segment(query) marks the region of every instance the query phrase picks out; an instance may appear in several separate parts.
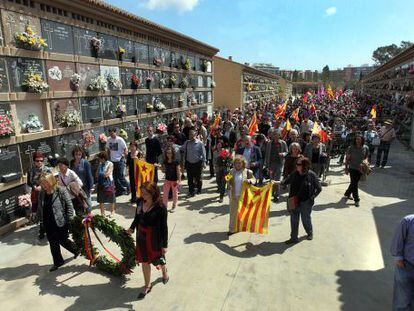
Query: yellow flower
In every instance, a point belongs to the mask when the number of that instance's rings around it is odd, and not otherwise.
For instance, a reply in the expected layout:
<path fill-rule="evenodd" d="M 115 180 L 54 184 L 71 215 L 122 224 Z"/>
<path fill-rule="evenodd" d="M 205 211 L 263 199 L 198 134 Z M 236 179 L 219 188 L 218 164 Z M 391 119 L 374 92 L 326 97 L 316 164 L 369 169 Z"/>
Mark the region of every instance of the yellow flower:
<path fill-rule="evenodd" d="M 119 48 L 119 52 L 120 54 L 124 54 L 126 51 L 124 48 L 120 47 Z"/>
<path fill-rule="evenodd" d="M 31 26 L 28 25 L 26 28 L 26 32 L 30 35 L 33 35 L 34 33 L 31 27 Z"/>
<path fill-rule="evenodd" d="M 18 39 L 22 42 L 27 42 L 27 38 L 23 35 L 22 34 L 18 36 Z"/>
<path fill-rule="evenodd" d="M 45 39 L 41 38 L 39 39 L 39 43 L 43 46 L 46 44 Z"/>
<path fill-rule="evenodd" d="M 229 175 L 228 173 L 225 177 L 225 181 L 228 182 L 233 178 L 233 175 L 229 173 Z"/>

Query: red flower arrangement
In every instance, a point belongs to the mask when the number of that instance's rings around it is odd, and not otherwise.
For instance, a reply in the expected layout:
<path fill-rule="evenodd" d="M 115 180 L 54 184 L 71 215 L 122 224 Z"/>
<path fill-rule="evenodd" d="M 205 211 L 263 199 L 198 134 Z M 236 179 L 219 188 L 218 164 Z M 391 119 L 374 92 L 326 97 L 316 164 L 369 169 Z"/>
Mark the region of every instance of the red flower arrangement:
<path fill-rule="evenodd" d="M 233 157 L 229 150 L 225 149 L 222 149 L 219 154 L 219 161 L 220 165 L 226 167 L 230 168 L 232 166 L 233 162 Z"/>
<path fill-rule="evenodd" d="M 132 88 L 133 87 L 135 89 L 139 87 L 141 81 L 140 80 L 138 76 L 134 74 L 131 77 Z"/>
<path fill-rule="evenodd" d="M 12 136 L 15 134 L 15 131 L 11 117 L 7 114 L 4 115 L 0 115 L 0 138 L 4 138 Z"/>

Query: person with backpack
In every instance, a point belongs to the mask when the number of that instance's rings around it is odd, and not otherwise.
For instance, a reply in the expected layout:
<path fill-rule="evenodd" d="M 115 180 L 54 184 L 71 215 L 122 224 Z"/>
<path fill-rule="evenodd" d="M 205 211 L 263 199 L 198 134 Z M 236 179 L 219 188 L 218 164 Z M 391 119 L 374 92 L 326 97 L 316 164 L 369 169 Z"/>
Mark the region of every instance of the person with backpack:
<path fill-rule="evenodd" d="M 294 244 L 299 242 L 298 235 L 299 220 L 301 217 L 303 226 L 307 234 L 307 240 L 313 240 L 313 228 L 311 220 L 311 214 L 315 199 L 322 190 L 320 181 L 318 177 L 314 172 L 310 170 L 311 163 L 308 158 L 301 156 L 296 160 L 296 170 L 281 182 L 276 181 L 275 184 L 290 185 L 288 200 L 288 209 L 290 213 L 291 233 L 291 238 L 284 243 L 289 244 Z"/>
<path fill-rule="evenodd" d="M 70 167 L 76 174 L 79 177 L 83 184 L 82 188 L 86 194 L 87 212 L 91 212 L 92 208 L 91 193 L 94 183 L 91 166 L 88 160 L 85 159 L 86 156 L 83 148 L 79 146 L 75 146 L 73 150 L 72 149 L 72 154 L 73 158 L 70 163 Z"/>
<path fill-rule="evenodd" d="M 73 254 L 75 259 L 79 255 L 79 251 L 75 243 L 68 238 L 69 234 L 68 227 L 75 214 L 71 198 L 66 188 L 58 186 L 58 183 L 55 176 L 51 173 L 43 173 L 40 178 L 40 183 L 42 190 L 40 193 L 39 198 L 38 210 L 40 221 L 46 233 L 50 246 L 51 253 L 53 258 L 53 266 L 48 270 L 51 272 L 56 270 L 64 264 L 60 248 L 62 246 Z"/>

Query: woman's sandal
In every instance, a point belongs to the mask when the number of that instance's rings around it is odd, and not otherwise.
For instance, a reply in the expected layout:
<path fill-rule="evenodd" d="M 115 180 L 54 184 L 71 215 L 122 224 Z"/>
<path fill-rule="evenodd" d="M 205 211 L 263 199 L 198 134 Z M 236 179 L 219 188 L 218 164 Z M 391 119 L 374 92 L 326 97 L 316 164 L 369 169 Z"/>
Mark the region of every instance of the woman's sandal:
<path fill-rule="evenodd" d="M 150 293 L 152 289 L 152 285 L 148 286 L 149 287 L 145 286 L 144 291 L 139 294 L 137 298 L 137 299 L 141 299 L 145 298 L 146 295 Z"/>

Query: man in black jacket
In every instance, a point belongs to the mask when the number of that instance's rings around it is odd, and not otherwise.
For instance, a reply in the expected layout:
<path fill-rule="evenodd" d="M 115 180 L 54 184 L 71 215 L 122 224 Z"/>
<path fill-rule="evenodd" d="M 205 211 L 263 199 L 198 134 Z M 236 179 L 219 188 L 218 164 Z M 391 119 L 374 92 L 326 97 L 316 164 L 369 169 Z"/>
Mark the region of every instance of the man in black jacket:
<path fill-rule="evenodd" d="M 161 144 L 158 138 L 154 135 L 154 131 L 152 126 L 147 127 L 147 132 L 148 136 L 145 140 L 146 152 L 146 162 L 153 164 L 159 163 L 158 162 L 158 158 L 162 153 L 162 149 Z M 158 174 L 157 167 L 155 167 L 154 172 L 154 182 L 157 183 L 158 181 Z"/>

